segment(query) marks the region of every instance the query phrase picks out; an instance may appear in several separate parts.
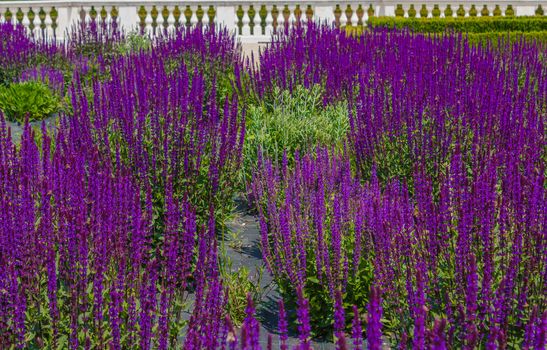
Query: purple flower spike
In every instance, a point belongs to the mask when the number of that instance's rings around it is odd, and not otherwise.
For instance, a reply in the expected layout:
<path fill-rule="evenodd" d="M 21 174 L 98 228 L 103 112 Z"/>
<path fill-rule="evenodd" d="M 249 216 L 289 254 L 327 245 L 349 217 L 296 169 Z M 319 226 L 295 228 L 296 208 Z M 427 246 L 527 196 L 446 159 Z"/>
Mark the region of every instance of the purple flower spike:
<path fill-rule="evenodd" d="M 353 305 L 353 313 L 354 315 L 352 325 L 352 330 L 353 346 L 355 350 L 362 350 L 363 346 L 363 333 L 359 311 L 356 305 Z"/>
<path fill-rule="evenodd" d="M 382 311 L 380 291 L 377 287 L 373 286 L 371 289 L 371 293 L 368 308 L 367 336 L 368 348 L 372 350 L 382 350 L 382 326 L 381 321 L 382 315 Z"/>

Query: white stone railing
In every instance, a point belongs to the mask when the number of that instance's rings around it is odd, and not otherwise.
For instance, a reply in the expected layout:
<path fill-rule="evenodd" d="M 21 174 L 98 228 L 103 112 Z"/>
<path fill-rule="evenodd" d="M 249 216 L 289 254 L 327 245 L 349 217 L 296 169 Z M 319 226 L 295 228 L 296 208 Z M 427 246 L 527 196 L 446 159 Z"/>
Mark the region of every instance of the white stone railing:
<path fill-rule="evenodd" d="M 501 15 L 512 14 L 517 16 L 534 15 L 540 8 L 547 12 L 547 1 L 483 1 L 469 0 L 451 1 L 397 0 L 393 1 L 379 0 L 369 2 L 317 0 L 308 1 L 288 0 L 279 1 L 269 0 L 227 0 L 205 1 L 201 0 L 171 1 L 131 0 L 107 1 L 102 0 L 82 1 L 0 1 L 0 22 L 21 23 L 36 35 L 63 38 L 70 26 L 80 20 L 111 23 L 114 19 L 126 31 L 137 30 L 152 34 L 184 25 L 210 25 L 214 23 L 224 26 L 235 33 L 242 42 L 259 42 L 268 41 L 271 33 L 280 28 L 311 20 L 330 23 L 338 26 L 364 24 L 371 15 L 382 16 L 409 15 L 415 13 L 417 17 L 424 16 L 443 16 Z"/>

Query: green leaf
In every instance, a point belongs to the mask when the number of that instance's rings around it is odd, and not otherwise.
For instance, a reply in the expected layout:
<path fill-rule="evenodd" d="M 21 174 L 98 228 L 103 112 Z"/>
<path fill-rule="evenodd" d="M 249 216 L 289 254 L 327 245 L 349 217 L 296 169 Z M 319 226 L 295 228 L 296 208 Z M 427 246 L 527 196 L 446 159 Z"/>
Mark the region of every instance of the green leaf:
<path fill-rule="evenodd" d="M 312 283 L 319 284 L 320 282 L 318 278 L 314 276 L 309 276 L 307 279 L 308 281 Z"/>

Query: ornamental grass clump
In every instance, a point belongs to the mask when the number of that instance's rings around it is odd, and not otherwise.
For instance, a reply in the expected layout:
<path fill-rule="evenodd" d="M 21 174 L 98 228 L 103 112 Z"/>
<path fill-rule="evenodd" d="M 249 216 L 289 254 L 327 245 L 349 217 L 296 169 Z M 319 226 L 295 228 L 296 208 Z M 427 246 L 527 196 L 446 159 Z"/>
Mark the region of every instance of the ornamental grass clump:
<path fill-rule="evenodd" d="M 250 105 L 246 114 L 246 134 L 244 148 L 242 172 L 246 181 L 251 181 L 252 171 L 256 166 L 259 155 L 275 161 L 280 165 L 285 152 L 288 157 L 289 164 L 293 164 L 293 156 L 296 151 L 305 153 L 319 145 L 336 148 L 341 150 L 346 142 L 349 129 L 349 121 L 346 103 L 341 102 L 335 105 L 323 106 L 323 93 L 320 86 L 316 85 L 308 89 L 302 86 L 295 87 L 292 91 L 275 89 L 273 101 L 269 104 L 266 100 L 259 105 Z"/>

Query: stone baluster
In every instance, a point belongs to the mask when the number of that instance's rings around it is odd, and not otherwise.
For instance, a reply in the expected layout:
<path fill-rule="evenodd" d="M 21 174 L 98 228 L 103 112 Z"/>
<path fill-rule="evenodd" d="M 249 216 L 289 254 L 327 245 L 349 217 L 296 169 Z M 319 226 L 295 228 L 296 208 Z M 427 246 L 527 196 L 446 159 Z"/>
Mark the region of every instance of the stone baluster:
<path fill-rule="evenodd" d="M 266 20 L 265 35 L 271 35 L 273 32 L 273 20 L 272 11 L 271 11 L 273 7 L 266 7 L 267 11 Z"/>

